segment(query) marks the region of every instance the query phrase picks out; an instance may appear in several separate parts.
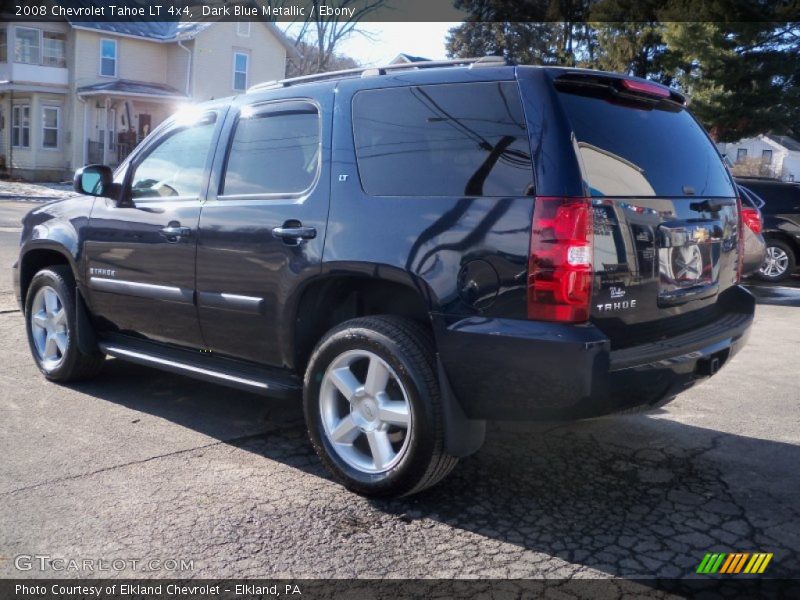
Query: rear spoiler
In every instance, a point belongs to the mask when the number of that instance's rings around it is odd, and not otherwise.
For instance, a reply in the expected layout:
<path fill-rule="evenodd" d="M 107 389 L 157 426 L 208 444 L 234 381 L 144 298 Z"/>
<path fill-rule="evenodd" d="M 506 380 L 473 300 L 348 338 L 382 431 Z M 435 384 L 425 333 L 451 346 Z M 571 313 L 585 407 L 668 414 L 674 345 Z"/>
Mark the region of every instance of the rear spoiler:
<path fill-rule="evenodd" d="M 554 81 L 557 89 L 564 91 L 589 92 L 594 92 L 600 95 L 610 95 L 621 100 L 656 102 L 667 101 L 683 106 L 686 104 L 686 97 L 678 91 L 658 83 L 642 79 L 595 72 L 575 72 L 559 75 Z"/>

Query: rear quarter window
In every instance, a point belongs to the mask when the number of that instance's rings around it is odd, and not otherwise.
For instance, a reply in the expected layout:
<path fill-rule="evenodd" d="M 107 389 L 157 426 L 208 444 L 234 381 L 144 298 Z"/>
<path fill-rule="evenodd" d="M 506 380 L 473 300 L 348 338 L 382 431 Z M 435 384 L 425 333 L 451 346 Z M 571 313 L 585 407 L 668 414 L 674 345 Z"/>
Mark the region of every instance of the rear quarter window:
<path fill-rule="evenodd" d="M 378 196 L 519 196 L 533 193 L 533 175 L 526 123 L 516 82 L 489 82 L 403 87 L 361 91 L 354 96 L 352 109 L 355 147 L 362 187 L 367 194 Z"/>
<path fill-rule="evenodd" d="M 592 196 L 667 196 L 672 197 L 689 195 L 717 197 L 731 197 L 735 195 L 729 177 L 719 154 L 700 126 L 686 109 L 675 106 L 654 106 L 616 103 L 606 98 L 581 94 L 575 91 L 559 91 L 558 97 L 568 117 L 574 136 L 574 143 Z"/>

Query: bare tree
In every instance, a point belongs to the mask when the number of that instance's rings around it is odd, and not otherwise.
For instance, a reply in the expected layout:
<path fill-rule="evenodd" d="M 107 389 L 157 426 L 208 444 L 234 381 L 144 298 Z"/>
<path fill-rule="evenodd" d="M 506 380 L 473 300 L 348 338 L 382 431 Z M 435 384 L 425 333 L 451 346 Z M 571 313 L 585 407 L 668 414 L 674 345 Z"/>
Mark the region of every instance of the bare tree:
<path fill-rule="evenodd" d="M 305 9 L 304 17 L 292 22 L 288 29 L 302 58 L 293 62 L 290 71 L 296 74 L 314 74 L 351 66 L 347 57 L 340 56 L 337 50 L 343 41 L 354 34 L 370 36 L 359 26 L 366 18 L 387 5 L 388 0 L 342 0 L 328 5 L 340 10 L 340 15 L 320 17 L 320 6 L 326 4 L 323 0 L 305 0 L 302 5 Z M 285 0 L 266 0 L 274 6 L 283 5 Z"/>

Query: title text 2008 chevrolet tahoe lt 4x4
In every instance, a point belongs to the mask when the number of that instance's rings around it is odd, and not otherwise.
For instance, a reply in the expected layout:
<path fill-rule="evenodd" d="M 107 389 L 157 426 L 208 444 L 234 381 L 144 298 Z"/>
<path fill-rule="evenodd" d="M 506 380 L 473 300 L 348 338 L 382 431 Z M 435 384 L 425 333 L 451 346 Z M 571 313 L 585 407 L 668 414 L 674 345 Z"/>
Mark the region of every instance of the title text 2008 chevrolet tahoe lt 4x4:
<path fill-rule="evenodd" d="M 302 396 L 312 444 L 336 478 L 356 492 L 377 496 L 411 494 L 435 483 L 483 442 L 485 420 L 582 418 L 662 403 L 719 369 L 743 344 L 754 316 L 754 299 L 739 286 L 741 226 L 734 185 L 715 148 L 675 91 L 640 79 L 586 70 L 511 66 L 482 60 L 407 65 L 258 85 L 240 97 L 199 105 L 164 122 L 113 173 L 105 166 L 89 166 L 76 173 L 75 186 L 83 195 L 37 208 L 26 216 L 15 277 L 34 359 L 47 378 L 62 382 L 90 376 L 111 356 L 273 396 Z"/>

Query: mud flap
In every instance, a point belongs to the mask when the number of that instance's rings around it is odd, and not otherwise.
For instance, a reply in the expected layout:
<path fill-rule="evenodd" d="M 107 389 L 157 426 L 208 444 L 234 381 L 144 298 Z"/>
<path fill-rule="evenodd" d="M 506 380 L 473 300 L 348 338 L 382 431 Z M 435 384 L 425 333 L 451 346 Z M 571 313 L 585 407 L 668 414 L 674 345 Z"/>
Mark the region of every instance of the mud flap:
<path fill-rule="evenodd" d="M 83 355 L 95 355 L 100 353 L 94 329 L 88 314 L 86 306 L 79 289 L 75 289 L 76 330 L 77 346 Z"/>
<path fill-rule="evenodd" d="M 461 458 L 471 455 L 482 447 L 485 439 L 486 421 L 469 419 L 464 413 L 460 404 L 453 392 L 440 358 L 437 353 L 437 371 L 443 408 L 443 415 L 445 423 L 445 448 L 448 454 L 455 457 Z"/>

